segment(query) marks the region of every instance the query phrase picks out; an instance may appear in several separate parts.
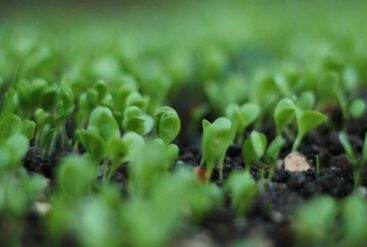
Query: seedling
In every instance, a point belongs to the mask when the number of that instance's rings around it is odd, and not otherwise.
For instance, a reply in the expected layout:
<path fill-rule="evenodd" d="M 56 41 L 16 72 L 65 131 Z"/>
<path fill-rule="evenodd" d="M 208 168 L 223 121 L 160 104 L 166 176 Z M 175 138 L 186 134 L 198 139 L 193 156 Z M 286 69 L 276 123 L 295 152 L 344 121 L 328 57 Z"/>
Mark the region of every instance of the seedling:
<path fill-rule="evenodd" d="M 152 117 L 147 114 L 143 113 L 143 112 L 139 107 L 135 106 L 130 106 L 126 108 L 124 112 L 124 116 L 122 124 L 125 131 L 132 131 L 137 133 L 141 135 L 145 135 L 149 133 L 152 129 L 154 124 L 154 121 Z"/>
<path fill-rule="evenodd" d="M 292 151 L 296 151 L 301 143 L 304 136 L 312 129 L 327 121 L 326 116 L 316 111 L 309 110 L 312 106 L 314 102 L 313 94 L 309 93 L 305 93 L 301 95 L 298 104 L 300 106 L 296 106 L 291 99 L 284 99 L 279 102 L 276 107 L 274 113 L 274 118 L 276 126 L 276 132 L 278 136 L 284 131 L 285 127 L 289 124 L 296 118 L 297 126 L 297 134 L 293 142 Z"/>
<path fill-rule="evenodd" d="M 364 100 L 360 99 L 353 99 L 350 104 L 348 109 L 349 115 L 353 118 L 358 118 L 362 116 L 365 113 L 366 109 L 366 104 Z"/>
<path fill-rule="evenodd" d="M 157 70 L 149 71 L 148 69 L 143 75 L 143 79 L 141 85 L 143 93 L 149 96 L 150 101 L 148 107 L 150 112 L 155 112 L 162 103 L 166 97 L 172 84 L 172 80 L 169 75 L 163 72 L 165 72 L 162 67 L 158 67 L 161 64 L 157 64 Z"/>
<path fill-rule="evenodd" d="M 313 199 L 300 207 L 296 212 L 293 220 L 293 224 L 295 228 L 297 235 L 300 239 L 302 241 L 309 243 L 324 243 L 323 241 L 328 240 L 330 236 L 333 232 L 333 227 L 335 223 L 337 211 L 337 206 L 335 200 L 327 196 L 323 196 Z"/>
<path fill-rule="evenodd" d="M 91 113 L 96 107 L 102 105 L 107 106 L 114 105 L 109 101 L 112 101 L 111 96 L 109 92 L 109 88 L 106 82 L 102 80 L 98 80 L 93 86 L 87 88 L 86 91 L 81 93 L 79 97 L 79 103 L 78 101 L 79 110 L 76 116 L 76 123 L 79 128 L 84 128 L 87 123 Z"/>
<path fill-rule="evenodd" d="M 297 100 L 297 106 L 301 109 L 305 111 L 307 110 L 311 110 L 315 103 L 315 96 L 312 92 L 308 91 L 303 91 Z"/>
<path fill-rule="evenodd" d="M 61 193 L 71 198 L 77 198 L 91 191 L 92 182 L 97 178 L 98 171 L 97 168 L 90 159 L 84 157 L 76 156 L 72 156 L 65 158 L 61 163 L 57 175 L 57 183 Z"/>
<path fill-rule="evenodd" d="M 265 153 L 266 147 L 267 147 L 267 143 L 266 136 L 262 133 L 255 131 L 253 131 L 250 136 L 244 143 L 242 148 L 242 152 L 244 159 L 245 163 L 246 171 L 249 172 L 253 164 L 261 159 Z M 263 177 L 263 166 L 262 169 L 262 176 L 260 177 Z"/>
<path fill-rule="evenodd" d="M 88 130 L 79 130 L 77 133 L 79 139 L 81 143 L 94 160 L 99 161 L 105 158 L 107 151 L 105 145 L 110 138 L 120 138 L 120 132 L 116 120 L 113 118 L 112 113 L 107 107 L 97 107 L 92 113 L 89 121 Z"/>
<path fill-rule="evenodd" d="M 65 122 L 66 118 L 74 111 L 74 95 L 68 86 L 55 84 L 40 94 L 40 108 L 36 110 L 35 117 L 37 126 L 36 131 L 36 138 L 35 142 L 37 147 L 41 149 L 43 156 L 51 156 L 54 152 L 59 141 L 60 147 L 65 147 L 68 139 L 66 131 Z"/>
<path fill-rule="evenodd" d="M 342 218 L 343 222 L 342 226 L 343 238 L 342 242 L 343 242 L 345 246 L 363 246 L 366 240 L 367 240 L 366 236 L 367 232 L 367 206 L 364 198 L 356 193 L 346 198 L 343 203 L 342 208 Z"/>
<path fill-rule="evenodd" d="M 221 117 L 221 118 L 216 119 L 212 124 L 206 120 L 202 121 L 203 126 L 202 149 L 203 155 L 200 163 L 201 167 L 205 163 L 207 170 L 208 176 L 205 176 L 209 179 L 212 173 L 215 163 L 218 162 L 219 175 L 221 180 L 223 179 L 223 164 L 226 150 L 233 141 L 234 133 L 232 127 L 231 121 L 226 118 Z"/>
<path fill-rule="evenodd" d="M 326 116 L 321 113 L 314 111 L 309 110 L 303 111 L 297 110 L 296 117 L 297 115 L 297 124 L 298 128 L 297 135 L 295 139 L 292 147 L 292 151 L 296 151 L 298 148 L 302 140 L 306 133 L 307 133 L 312 129 L 327 121 L 327 120 Z"/>
<path fill-rule="evenodd" d="M 133 196 L 143 196 L 147 194 L 151 190 L 152 186 L 156 184 L 159 180 L 167 174 L 169 169 L 171 165 L 177 158 L 178 154 L 178 150 L 177 146 L 173 144 L 167 145 L 164 143 L 162 139 L 155 139 L 152 141 L 148 142 L 144 145 L 138 146 L 131 161 L 129 173 L 131 177 L 129 180 L 129 190 Z"/>
<path fill-rule="evenodd" d="M 134 92 L 137 92 L 137 83 L 133 77 L 128 76 L 124 76 L 118 81 L 122 83 L 121 84 L 117 90 L 116 92 L 111 92 L 113 93 L 114 107 L 114 115 L 115 115 L 118 122 L 122 122 L 123 118 L 123 113 L 126 107 L 126 104 L 128 96 Z"/>
<path fill-rule="evenodd" d="M 211 107 L 215 110 L 221 113 L 225 113 L 227 107 L 231 104 L 239 104 L 247 99 L 247 95 L 250 91 L 249 87 L 246 83 L 242 83 L 244 79 L 240 76 L 234 75 L 230 75 L 226 81 L 223 84 L 222 81 L 210 80 L 204 85 L 204 90 L 209 100 Z M 252 100 L 251 100 L 251 102 L 257 102 Z"/>
<path fill-rule="evenodd" d="M 103 172 L 103 181 L 106 182 L 110 180 L 113 174 L 126 158 L 129 152 L 129 142 L 120 136 L 120 131 L 118 125 L 109 108 L 105 107 L 98 107 L 92 112 L 87 130 L 78 130 L 77 134 L 81 143 L 87 151 L 89 155 L 97 164 L 102 162 Z"/>
<path fill-rule="evenodd" d="M 354 151 L 348 139 L 348 135 L 344 132 L 340 132 L 339 135 L 339 140 L 343 147 L 351 162 L 353 166 L 353 172 L 354 174 L 353 179 L 354 187 L 358 187 L 360 185 L 361 173 L 362 168 L 367 162 L 367 135 L 366 133 L 363 145 L 363 149 L 361 155 L 358 157 Z"/>
<path fill-rule="evenodd" d="M 269 159 L 270 163 L 270 167 L 268 175 L 268 178 L 271 179 L 274 173 L 277 161 L 278 161 L 279 155 L 281 149 L 284 145 L 286 143 L 284 138 L 280 136 L 277 136 L 270 144 L 266 151 L 266 157 Z"/>
<path fill-rule="evenodd" d="M 275 108 L 274 114 L 274 118 L 276 127 L 276 132 L 277 136 L 280 136 L 284 130 L 286 126 L 292 122 L 295 116 L 295 106 L 292 100 L 288 99 L 284 99 L 280 101 L 279 101 Z"/>
<path fill-rule="evenodd" d="M 181 127 L 181 123 L 177 113 L 175 110 L 170 107 L 164 106 L 159 109 L 157 114 L 156 117 L 156 125 L 155 127 L 157 135 L 160 138 L 167 144 L 171 143 L 179 133 Z"/>
<path fill-rule="evenodd" d="M 36 124 L 32 121 L 27 119 L 22 121 L 17 115 L 13 114 L 9 114 L 9 115 L 4 116 L 0 122 L 0 129 L 3 131 L 0 131 L 0 140 L 3 140 L 9 137 L 13 134 L 21 134 L 25 135 L 28 139 L 32 139 L 34 135 L 35 131 Z"/>
<path fill-rule="evenodd" d="M 316 171 L 317 175 L 320 175 L 320 162 L 319 155 L 316 155 L 316 159 L 315 157 L 316 163 Z"/>
<path fill-rule="evenodd" d="M 240 106 L 239 106 L 235 104 L 228 105 L 226 109 L 226 117 L 231 120 L 232 124 L 233 124 L 233 128 L 236 134 L 237 143 L 241 145 L 243 138 L 245 129 L 252 123 L 256 120 L 260 113 L 260 109 L 258 105 L 251 103 L 247 103 Z"/>
<path fill-rule="evenodd" d="M 135 91 L 134 91 L 127 97 L 125 105 L 125 109 L 130 106 L 135 106 L 139 108 L 143 111 L 145 112 L 147 109 L 147 108 L 149 101 L 149 97 L 141 95 L 139 92 Z"/>
<path fill-rule="evenodd" d="M 231 175 L 224 188 L 230 193 L 232 202 L 232 206 L 236 211 L 238 215 L 243 215 L 249 207 L 256 196 L 257 196 L 258 192 L 257 188 L 256 183 L 249 172 L 245 171 L 246 172 L 238 172 Z"/>

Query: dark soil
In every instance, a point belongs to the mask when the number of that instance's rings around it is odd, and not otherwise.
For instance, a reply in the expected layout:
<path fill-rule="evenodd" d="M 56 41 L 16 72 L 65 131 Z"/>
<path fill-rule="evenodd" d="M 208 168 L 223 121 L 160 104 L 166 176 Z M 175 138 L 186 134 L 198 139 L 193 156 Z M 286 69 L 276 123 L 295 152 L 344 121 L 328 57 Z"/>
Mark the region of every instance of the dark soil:
<path fill-rule="evenodd" d="M 217 246 L 228 246 L 242 239 L 252 237 L 261 238 L 275 246 L 283 247 L 294 246 L 296 237 L 290 223 L 290 218 L 296 207 L 313 197 L 322 194 L 326 194 L 338 199 L 345 197 L 353 191 L 353 172 L 352 165 L 338 139 L 338 133 L 342 127 L 340 123 L 343 122 L 340 112 L 337 108 L 330 113 L 333 127 L 323 125 L 312 131 L 305 137 L 299 150 L 313 167 L 306 172 L 289 172 L 282 169 L 276 170 L 271 180 L 263 180 L 259 184 L 260 194 L 244 217 L 237 217 L 229 202 L 221 208 L 216 209 L 201 222 L 200 227 L 192 236 L 199 234 L 204 234 Z M 346 129 L 351 143 L 357 154 L 361 152 L 365 133 L 367 129 L 367 115 L 361 118 L 348 121 Z M 243 170 L 244 166 L 240 146 L 231 146 L 227 152 L 224 167 L 224 181 L 235 170 Z M 179 159 L 185 163 L 197 166 L 200 161 L 201 155 L 199 146 L 183 149 Z M 291 142 L 283 148 L 280 158 L 284 158 L 291 150 Z M 361 186 L 367 186 L 367 170 L 363 168 Z M 259 171 L 256 165 L 250 170 L 253 177 L 259 181 Z M 316 154 L 320 157 L 320 174 L 316 174 L 315 161 Z M 224 182 L 218 181 L 218 171 L 214 170 L 211 180 L 220 185 Z M 271 130 L 265 128 L 264 132 L 270 139 L 273 135 Z"/>
<path fill-rule="evenodd" d="M 26 155 L 23 160 L 23 167 L 30 173 L 38 173 L 43 175 L 47 178 L 53 179 L 55 175 L 56 171 L 57 165 L 61 160 L 64 157 L 73 153 L 68 149 L 56 151 L 54 155 L 51 156 L 53 157 L 42 157 L 39 149 L 32 147 L 30 147 Z"/>
<path fill-rule="evenodd" d="M 345 197 L 353 191 L 353 168 L 338 139 L 338 133 L 342 127 L 340 123 L 342 122 L 340 110 L 331 110 L 330 117 L 333 126 L 322 126 L 312 131 L 305 137 L 299 150 L 313 167 L 306 172 L 290 172 L 278 168 L 270 180 L 259 180 L 259 168 L 255 165 L 251 170 L 251 174 L 259 182 L 260 194 L 249 209 L 244 217 L 237 217 L 231 206 L 228 199 L 222 208 L 217 208 L 200 222 L 199 226 L 193 231 L 180 234 L 177 239 L 189 239 L 199 235 L 205 235 L 209 246 L 228 246 L 239 240 L 250 237 L 260 238 L 270 242 L 273 246 L 280 247 L 295 246 L 294 242 L 296 238 L 290 223 L 291 216 L 297 206 L 317 195 L 326 194 L 338 199 Z M 42 159 L 38 150 L 31 148 L 24 160 L 24 167 L 31 173 L 40 173 L 53 180 L 55 173 L 55 165 L 62 157 L 70 152 L 59 152 L 51 159 Z M 346 129 L 353 147 L 357 153 L 361 152 L 365 133 L 367 129 L 367 114 L 360 119 L 348 121 Z M 233 145 L 228 149 L 224 166 L 224 181 L 228 178 L 232 171 L 245 169 L 240 147 Z M 181 164 L 198 167 L 201 157 L 200 147 L 196 144 L 192 147 L 181 148 L 179 159 Z M 123 166 L 117 172 L 114 178 L 124 192 L 127 173 L 127 167 Z M 32 235 L 37 239 L 43 239 L 33 228 L 27 228 L 27 239 Z M 220 186 L 224 183 L 219 180 L 218 171 L 214 170 L 211 180 Z M 290 142 L 283 148 L 280 159 L 284 157 L 290 152 L 291 144 Z M 363 168 L 361 186 L 367 186 L 367 170 Z M 315 163 L 315 156 L 319 154 L 320 164 L 320 174 L 316 174 Z M 272 126 L 268 126 L 264 131 L 270 139 L 274 137 Z M 32 217 L 29 222 L 33 222 Z"/>

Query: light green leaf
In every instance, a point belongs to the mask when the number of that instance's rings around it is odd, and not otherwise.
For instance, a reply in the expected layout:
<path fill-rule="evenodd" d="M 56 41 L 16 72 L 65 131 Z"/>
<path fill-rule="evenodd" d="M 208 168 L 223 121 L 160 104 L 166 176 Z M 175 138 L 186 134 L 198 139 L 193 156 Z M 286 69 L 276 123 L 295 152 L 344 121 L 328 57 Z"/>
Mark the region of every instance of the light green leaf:
<path fill-rule="evenodd" d="M 276 126 L 276 131 L 277 135 L 281 135 L 286 125 L 287 125 L 292 122 L 295 116 L 295 106 L 292 100 L 288 99 L 284 99 L 280 101 L 279 101 L 275 108 L 274 114 L 274 118 Z"/>

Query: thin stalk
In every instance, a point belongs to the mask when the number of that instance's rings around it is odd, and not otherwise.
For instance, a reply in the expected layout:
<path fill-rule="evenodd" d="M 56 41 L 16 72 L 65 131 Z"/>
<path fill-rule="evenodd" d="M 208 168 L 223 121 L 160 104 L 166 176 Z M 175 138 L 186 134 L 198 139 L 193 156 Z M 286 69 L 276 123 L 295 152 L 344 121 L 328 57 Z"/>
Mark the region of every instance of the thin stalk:
<path fill-rule="evenodd" d="M 359 164 L 357 168 L 357 165 L 354 165 L 353 178 L 353 184 L 355 189 L 359 187 L 361 180 L 361 168 L 360 170 L 361 166 Z"/>
<path fill-rule="evenodd" d="M 276 164 L 276 160 L 272 161 L 271 162 L 271 163 L 268 174 L 268 178 L 270 181 L 274 173 Z"/>
<path fill-rule="evenodd" d="M 316 155 L 316 171 L 317 175 L 320 175 L 320 162 L 319 155 Z"/>
<path fill-rule="evenodd" d="M 56 130 L 52 135 L 51 141 L 47 152 L 47 156 L 50 157 L 54 151 L 56 146 L 56 144 L 58 133 Z"/>
<path fill-rule="evenodd" d="M 221 158 L 218 163 L 219 177 L 220 181 L 223 181 L 223 168 L 224 164 L 222 163 L 224 163 L 222 158 Z"/>
<path fill-rule="evenodd" d="M 297 135 L 296 139 L 294 141 L 292 148 L 292 152 L 296 151 L 298 148 L 303 138 L 303 135 Z"/>
<path fill-rule="evenodd" d="M 109 170 L 108 169 L 107 176 L 107 181 L 110 181 L 113 175 L 119 166 L 120 162 L 119 162 L 115 160 L 113 160 Z"/>

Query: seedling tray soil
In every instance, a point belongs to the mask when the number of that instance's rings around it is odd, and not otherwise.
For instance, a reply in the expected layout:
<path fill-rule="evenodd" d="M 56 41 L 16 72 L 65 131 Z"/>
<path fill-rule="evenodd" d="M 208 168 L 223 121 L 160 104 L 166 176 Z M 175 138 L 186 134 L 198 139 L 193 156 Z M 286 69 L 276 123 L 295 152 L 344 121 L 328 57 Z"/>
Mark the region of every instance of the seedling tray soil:
<path fill-rule="evenodd" d="M 302 172 L 294 172 L 286 171 L 283 166 L 278 168 L 271 180 L 259 181 L 259 168 L 256 166 L 251 169 L 251 174 L 262 187 L 261 191 L 244 217 L 238 217 L 232 208 L 229 198 L 226 198 L 222 206 L 214 208 L 195 228 L 179 233 L 169 246 L 184 246 L 198 242 L 212 246 L 229 246 L 239 240 L 252 237 L 261 239 L 276 246 L 296 246 L 296 238 L 289 219 L 297 207 L 306 201 L 323 194 L 329 195 L 336 199 L 341 200 L 353 192 L 353 170 L 352 165 L 338 139 L 338 131 L 322 126 L 308 133 L 299 151 L 304 154 L 312 166 L 309 170 Z M 30 148 L 23 161 L 23 166 L 31 173 L 39 173 L 50 179 L 52 184 L 57 163 L 65 156 L 70 155 L 71 151 L 60 151 L 49 159 L 42 159 L 37 149 Z M 210 181 L 222 186 L 233 170 L 244 171 L 244 164 L 241 152 L 241 147 L 232 144 L 227 151 L 224 166 L 224 181 L 219 181 L 218 170 L 215 169 Z M 27 223 L 23 238 L 23 246 L 37 246 L 44 243 L 45 237 L 37 215 L 30 213 L 27 217 Z M 357 120 L 349 121 L 347 127 L 350 133 L 349 137 L 355 150 L 362 150 L 363 135 L 367 130 L 367 114 Z M 189 147 L 182 147 L 177 161 L 183 161 L 185 166 L 189 164 L 195 167 L 199 167 L 201 156 L 200 148 L 187 144 Z M 124 194 L 128 175 L 127 167 L 121 167 L 114 176 L 114 182 L 120 185 L 121 190 Z M 340 122 L 340 109 L 335 109 L 329 114 L 337 127 Z M 360 193 L 366 194 L 367 192 L 364 188 L 367 182 L 366 169 L 363 169 Z M 318 153 L 320 157 L 320 161 L 323 165 L 317 174 L 315 164 L 315 158 Z M 66 239 L 64 244 L 68 246 L 79 246 L 75 239 Z M 290 151 L 291 146 L 283 150 L 280 157 L 285 157 Z M 275 134 L 268 130 L 270 136 Z"/>

